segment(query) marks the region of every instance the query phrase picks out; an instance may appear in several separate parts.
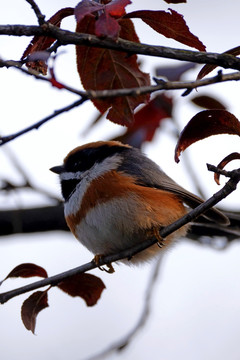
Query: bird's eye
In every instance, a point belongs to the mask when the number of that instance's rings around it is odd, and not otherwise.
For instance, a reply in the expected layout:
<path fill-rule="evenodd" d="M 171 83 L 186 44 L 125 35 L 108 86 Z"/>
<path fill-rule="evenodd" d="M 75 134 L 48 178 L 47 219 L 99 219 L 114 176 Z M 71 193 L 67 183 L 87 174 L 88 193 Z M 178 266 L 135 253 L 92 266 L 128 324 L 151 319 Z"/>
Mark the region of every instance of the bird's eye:
<path fill-rule="evenodd" d="M 73 165 L 73 169 L 76 170 L 79 168 L 81 162 L 79 160 L 77 163 L 76 161 Z"/>

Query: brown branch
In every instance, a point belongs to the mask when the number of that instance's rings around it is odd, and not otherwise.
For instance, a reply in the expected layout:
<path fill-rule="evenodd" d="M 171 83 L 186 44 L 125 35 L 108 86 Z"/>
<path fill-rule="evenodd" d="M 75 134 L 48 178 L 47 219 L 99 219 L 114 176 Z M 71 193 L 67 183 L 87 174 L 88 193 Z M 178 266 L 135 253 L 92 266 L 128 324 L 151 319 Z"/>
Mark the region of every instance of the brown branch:
<path fill-rule="evenodd" d="M 160 235 L 163 239 L 184 225 L 192 221 L 226 197 L 235 190 L 240 179 L 240 169 L 237 169 L 226 173 L 230 178 L 223 188 L 206 201 L 172 224 L 169 225 L 159 231 Z M 73 275 L 85 272 L 93 269 L 97 267 L 95 261 L 93 261 L 59 274 L 27 285 L 4 293 L 0 293 L 0 303 L 2 304 L 14 297 L 19 295 L 48 285 L 55 286 L 60 282 Z M 141 251 L 142 251 L 156 243 L 157 243 L 157 239 L 153 237 L 140 244 L 115 254 L 110 255 L 100 258 L 98 266 L 102 266 L 122 259 L 127 259 L 132 257 Z"/>
<path fill-rule="evenodd" d="M 63 204 L 60 203 L 56 205 L 24 209 L 8 210 L 0 211 L 0 236 L 12 235 L 19 233 L 31 233 L 51 231 L 69 231 L 64 216 L 63 208 Z"/>
<path fill-rule="evenodd" d="M 34 0 L 26 0 L 31 6 L 37 17 L 39 25 L 41 26 L 42 25 L 45 23 L 45 15 L 42 14 L 38 6 L 35 2 Z"/>
<path fill-rule="evenodd" d="M 101 90 L 97 91 L 93 90 L 82 91 L 82 90 L 75 89 L 61 82 L 64 89 L 70 92 L 89 99 L 102 99 L 123 96 L 139 96 L 144 94 L 153 93 L 160 90 L 192 90 L 201 87 L 216 84 L 222 82 L 232 81 L 236 81 L 240 80 L 240 72 L 234 72 L 227 74 L 218 74 L 215 76 L 193 81 L 166 81 L 162 79 L 153 78 L 158 85 L 153 85 L 140 87 L 119 89 Z M 51 79 L 31 72 L 21 67 L 21 62 L 10 60 L 5 61 L 0 59 L 0 67 L 13 67 L 24 73 L 28 75 L 33 76 L 38 80 L 41 80 L 50 83 L 52 86 Z"/>
<path fill-rule="evenodd" d="M 49 83 L 52 87 L 52 83 L 50 78 L 45 76 L 40 75 L 36 72 L 34 71 L 28 70 L 22 67 L 22 66 L 25 62 L 24 61 L 6 60 L 0 59 L 0 67 L 14 68 L 23 73 L 26 75 L 34 77 L 36 80 L 40 80 Z M 65 84 L 62 84 L 65 90 L 66 90 L 79 96 L 88 98 L 87 93 L 83 91 L 75 89 Z"/>
<path fill-rule="evenodd" d="M 76 101 L 76 102 L 58 110 L 54 111 L 54 113 L 28 127 L 17 132 L 0 138 L 0 146 L 1 146 L 32 130 L 37 129 L 43 124 L 62 113 L 70 110 L 75 107 L 80 105 L 88 99 L 102 99 L 123 96 L 137 96 L 162 90 L 175 90 L 184 89 L 191 90 L 195 88 L 226 81 L 235 81 L 240 80 L 240 72 L 233 72 L 235 73 L 217 75 L 213 77 L 189 82 L 174 82 L 156 79 L 157 85 L 153 85 L 142 87 L 119 89 L 104 90 L 100 91 L 90 90 L 84 91 L 78 90 L 61 83 L 64 89 L 70 92 L 81 96 L 81 100 Z M 5 61 L 0 59 L 0 67 L 6 66 L 7 67 L 14 67 L 28 75 L 36 77 L 34 78 L 50 83 L 52 86 L 51 79 L 27 71 L 27 70 L 20 67 L 19 63 L 11 60 Z"/>
<path fill-rule="evenodd" d="M 230 68 L 240 70 L 240 59 L 232 55 L 224 53 L 225 54 L 210 53 L 172 48 L 128 41 L 120 38 L 116 41 L 109 38 L 101 39 L 93 35 L 73 32 L 59 28 L 51 24 L 46 24 L 45 22 L 44 26 L 9 25 L 0 25 L 0 35 L 25 36 L 43 36 L 52 37 L 59 41 L 63 45 L 67 45 L 71 44 L 76 45 L 84 45 L 92 47 L 105 48 L 114 50 L 127 52 L 129 54 L 136 54 L 147 55 L 157 57 L 187 61 L 204 64 L 211 64 L 223 67 L 224 68 Z"/>

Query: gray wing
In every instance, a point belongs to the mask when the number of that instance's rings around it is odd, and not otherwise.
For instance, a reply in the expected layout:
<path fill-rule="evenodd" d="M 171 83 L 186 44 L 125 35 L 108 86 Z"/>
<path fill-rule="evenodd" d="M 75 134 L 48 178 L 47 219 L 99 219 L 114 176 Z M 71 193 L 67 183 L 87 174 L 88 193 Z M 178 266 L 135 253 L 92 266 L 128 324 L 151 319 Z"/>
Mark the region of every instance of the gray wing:
<path fill-rule="evenodd" d="M 153 187 L 159 189 L 168 191 L 180 197 L 182 201 L 192 208 L 194 208 L 204 202 L 204 200 L 190 192 L 186 190 L 178 184 L 162 171 L 158 165 L 148 158 L 141 153 L 138 149 L 132 148 L 128 153 L 127 160 L 125 156 L 124 163 L 119 166 L 119 170 L 130 174 L 135 177 L 137 185 Z M 214 208 L 212 208 L 205 212 L 203 216 L 215 222 L 227 225 L 229 223 L 229 219 L 221 212 Z"/>

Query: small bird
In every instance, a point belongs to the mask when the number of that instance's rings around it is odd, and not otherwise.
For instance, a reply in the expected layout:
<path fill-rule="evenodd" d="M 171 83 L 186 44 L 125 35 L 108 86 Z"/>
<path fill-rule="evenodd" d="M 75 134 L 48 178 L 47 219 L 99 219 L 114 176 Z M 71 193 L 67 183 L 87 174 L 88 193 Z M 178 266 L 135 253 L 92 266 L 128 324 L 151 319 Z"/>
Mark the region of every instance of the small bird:
<path fill-rule="evenodd" d="M 187 213 L 188 209 L 185 204 L 192 208 L 201 204 L 203 200 L 180 186 L 162 171 L 159 166 L 144 155 L 140 150 L 116 141 L 99 141 L 80 146 L 72 150 L 66 157 L 63 164 L 49 169 L 60 176 L 61 189 L 64 200 L 64 212 L 67 223 L 71 231 L 80 242 L 96 256 L 111 255 L 130 248 L 144 241 L 154 234 L 159 234 L 159 230 L 177 220 Z M 132 257 L 129 263 L 138 263 L 146 261 L 157 255 L 162 250 L 156 244 Z M 158 238 L 160 245 L 166 248 L 176 239 L 185 235 L 189 226 L 186 225 L 164 239 Z M 228 218 L 213 207 L 203 215 L 216 222 L 223 224 L 228 224 Z"/>

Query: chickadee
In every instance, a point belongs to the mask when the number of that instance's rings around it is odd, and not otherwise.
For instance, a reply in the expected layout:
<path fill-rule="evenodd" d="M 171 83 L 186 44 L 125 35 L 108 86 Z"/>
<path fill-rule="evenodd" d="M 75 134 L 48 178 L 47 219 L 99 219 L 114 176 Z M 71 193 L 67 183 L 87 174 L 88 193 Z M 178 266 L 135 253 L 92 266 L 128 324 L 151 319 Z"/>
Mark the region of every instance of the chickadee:
<path fill-rule="evenodd" d="M 187 213 L 184 203 L 193 208 L 201 204 L 203 200 L 180 186 L 160 169 L 158 165 L 142 154 L 140 150 L 116 141 L 99 141 L 80 146 L 72 150 L 66 157 L 63 165 L 50 168 L 53 172 L 59 174 L 60 178 L 62 194 L 64 199 L 64 210 L 66 221 L 71 231 L 79 241 L 95 255 L 107 255 L 114 254 L 132 247 L 144 241 L 154 231 L 158 232 L 160 228 L 169 225 Z M 155 244 L 133 257 L 130 262 L 135 263 L 146 261 L 159 253 L 161 249 Z M 207 211 L 204 215 L 214 221 L 224 224 L 228 224 L 228 218 L 219 211 L 213 208 Z M 164 248 L 171 244 L 173 240 L 186 234 L 189 225 L 186 225 L 164 239 Z"/>

